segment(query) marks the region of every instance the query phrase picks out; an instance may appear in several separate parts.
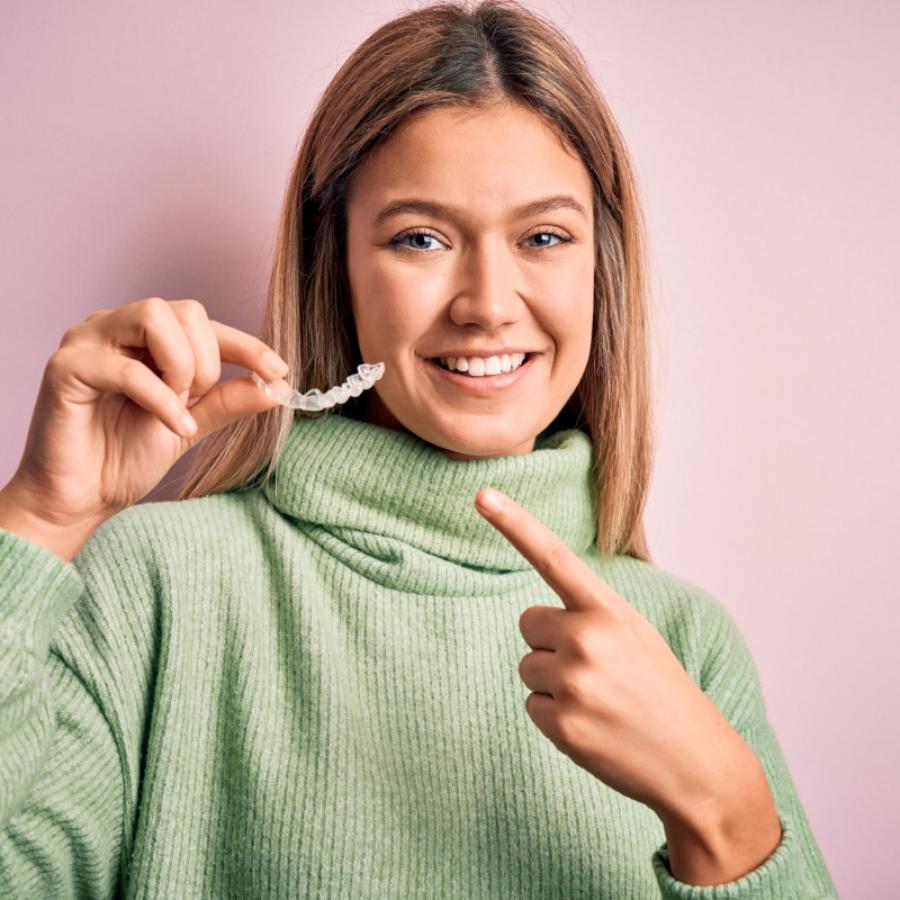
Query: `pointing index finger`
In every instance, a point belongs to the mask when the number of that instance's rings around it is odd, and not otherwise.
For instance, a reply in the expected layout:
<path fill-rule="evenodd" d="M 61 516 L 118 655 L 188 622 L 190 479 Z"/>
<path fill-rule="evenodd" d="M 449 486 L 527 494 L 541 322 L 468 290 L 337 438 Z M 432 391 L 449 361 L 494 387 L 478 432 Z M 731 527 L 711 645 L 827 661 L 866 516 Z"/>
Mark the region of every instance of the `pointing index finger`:
<path fill-rule="evenodd" d="M 483 488 L 476 495 L 476 508 L 494 527 L 498 529 L 535 568 L 540 575 L 561 598 L 568 610 L 595 608 L 599 597 L 605 596 L 605 585 L 592 569 L 572 551 L 559 536 L 531 513 L 511 498 L 493 488 Z"/>

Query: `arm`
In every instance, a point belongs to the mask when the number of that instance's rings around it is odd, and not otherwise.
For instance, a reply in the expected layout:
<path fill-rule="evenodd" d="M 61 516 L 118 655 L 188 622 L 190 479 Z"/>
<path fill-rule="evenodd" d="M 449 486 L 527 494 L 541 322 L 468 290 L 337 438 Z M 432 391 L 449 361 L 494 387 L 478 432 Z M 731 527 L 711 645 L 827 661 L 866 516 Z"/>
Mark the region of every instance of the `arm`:
<path fill-rule="evenodd" d="M 704 830 L 699 818 L 692 824 L 666 824 L 667 842 L 654 852 L 652 862 L 663 900 L 784 900 L 835 900 L 837 893 L 798 796 L 776 736 L 768 720 L 756 665 L 734 618 L 716 599 L 703 592 L 704 620 L 710 630 L 699 684 L 744 740 L 748 748 L 747 781 L 736 788 Z M 676 841 L 669 847 L 670 834 Z"/>
<path fill-rule="evenodd" d="M 708 886 L 734 881 L 761 865 L 776 849 L 783 839 L 783 828 L 765 772 L 753 750 L 745 743 L 746 752 L 727 766 L 728 772 L 740 772 L 742 777 L 728 776 L 723 784 L 720 802 L 708 805 L 696 804 L 689 814 L 681 818 L 663 819 L 667 844 L 669 869 L 676 879 L 691 885 Z"/>
<path fill-rule="evenodd" d="M 78 673 L 50 648 L 53 637 L 85 590 L 77 568 L 43 546 L 7 529 L 0 529 L 0 897 L 111 897 L 117 883 L 121 844 L 124 788 L 119 757 L 104 711 Z"/>
<path fill-rule="evenodd" d="M 72 560 L 96 528 L 104 521 L 105 517 L 65 524 L 53 524 L 31 510 L 28 497 L 21 495 L 18 486 L 11 482 L 0 490 L 0 528 L 12 532 L 25 539 L 41 546 L 68 562 Z"/>

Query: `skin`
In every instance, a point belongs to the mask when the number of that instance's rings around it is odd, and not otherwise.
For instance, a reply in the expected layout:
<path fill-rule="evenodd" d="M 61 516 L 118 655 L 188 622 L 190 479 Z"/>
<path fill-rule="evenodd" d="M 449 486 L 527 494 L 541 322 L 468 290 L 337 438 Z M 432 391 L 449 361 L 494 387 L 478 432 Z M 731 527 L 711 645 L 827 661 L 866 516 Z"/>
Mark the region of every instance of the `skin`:
<path fill-rule="evenodd" d="M 385 374 L 365 395 L 363 419 L 376 424 L 414 433 L 456 461 L 532 452 L 536 438 L 556 417 L 579 384 L 589 356 L 593 310 L 594 248 L 591 177 L 579 156 L 562 145 L 556 133 L 540 116 L 517 104 L 505 102 L 477 111 L 438 107 L 409 119 L 360 165 L 350 183 L 347 205 L 347 267 L 353 312 L 362 358 L 368 362 L 385 361 Z M 473 396 L 434 377 L 423 358 L 459 346 L 499 346 L 543 351 L 531 372 L 517 384 L 490 398 Z M 459 207 L 459 219 L 404 211 L 378 224 L 377 215 L 388 203 L 403 198 L 423 199 Z M 564 207 L 524 217 L 512 217 L 512 208 L 554 194 L 572 195 L 586 212 Z M 427 230 L 431 236 L 401 234 L 411 228 Z"/>

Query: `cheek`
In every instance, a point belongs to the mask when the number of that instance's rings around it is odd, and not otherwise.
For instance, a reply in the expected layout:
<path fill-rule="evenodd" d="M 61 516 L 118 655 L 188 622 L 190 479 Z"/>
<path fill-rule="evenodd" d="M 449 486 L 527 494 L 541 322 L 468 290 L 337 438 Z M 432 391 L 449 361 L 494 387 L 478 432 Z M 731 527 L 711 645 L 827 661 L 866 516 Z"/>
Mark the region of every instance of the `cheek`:
<path fill-rule="evenodd" d="M 421 304 L 409 289 L 385 284 L 380 289 L 372 288 L 354 296 L 354 313 L 361 347 L 386 359 L 396 359 L 408 352 L 409 345 L 415 343 L 427 329 L 428 323 Z"/>
<path fill-rule="evenodd" d="M 586 355 L 590 344 L 593 325 L 593 291 L 587 292 L 582 284 L 572 283 L 570 291 L 563 293 L 558 293 L 554 302 L 545 308 L 545 323 L 547 330 L 557 345 L 557 351 L 566 355 L 576 355 L 580 357 Z"/>
<path fill-rule="evenodd" d="M 587 294 L 583 284 L 572 286 L 572 293 L 557 296 L 557 302 L 548 307 L 542 323 L 553 344 L 552 374 L 559 386 L 567 391 L 573 390 L 583 375 L 590 356 L 593 322 L 593 291 Z"/>

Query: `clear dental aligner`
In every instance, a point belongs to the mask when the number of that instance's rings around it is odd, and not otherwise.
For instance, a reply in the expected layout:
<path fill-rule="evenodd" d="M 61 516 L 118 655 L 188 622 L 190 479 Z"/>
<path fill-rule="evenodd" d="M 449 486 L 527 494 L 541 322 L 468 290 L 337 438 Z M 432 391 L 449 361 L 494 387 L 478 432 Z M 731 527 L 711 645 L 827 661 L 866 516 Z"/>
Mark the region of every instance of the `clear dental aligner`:
<path fill-rule="evenodd" d="M 316 389 L 303 393 L 281 385 L 275 386 L 273 382 L 267 382 L 255 372 L 251 372 L 254 382 L 269 396 L 276 400 L 282 405 L 290 408 L 311 411 L 319 411 L 347 401 L 352 397 L 359 396 L 363 391 L 372 387 L 375 381 L 381 378 L 384 372 L 384 362 L 373 364 L 362 363 L 358 367 L 356 373 L 350 375 L 341 385 L 335 386 L 324 393 Z"/>

